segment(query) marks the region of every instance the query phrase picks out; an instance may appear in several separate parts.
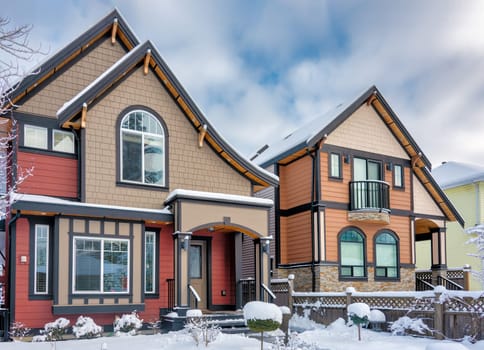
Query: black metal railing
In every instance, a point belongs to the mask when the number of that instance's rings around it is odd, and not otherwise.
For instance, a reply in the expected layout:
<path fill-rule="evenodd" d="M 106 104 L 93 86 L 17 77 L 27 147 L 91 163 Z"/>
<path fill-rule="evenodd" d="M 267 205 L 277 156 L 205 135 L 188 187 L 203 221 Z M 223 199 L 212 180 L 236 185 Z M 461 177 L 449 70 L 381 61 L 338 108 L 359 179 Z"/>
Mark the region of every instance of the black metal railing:
<path fill-rule="evenodd" d="M 255 279 L 251 278 L 247 278 L 245 279 L 240 279 L 238 283 L 239 292 L 241 297 L 241 304 L 240 306 L 242 307 L 248 302 L 256 300 L 256 284 Z"/>
<path fill-rule="evenodd" d="M 167 285 L 167 289 L 168 303 L 167 307 L 172 309 L 175 305 L 175 280 L 173 279 L 166 279 Z"/>
<path fill-rule="evenodd" d="M 350 210 L 372 209 L 382 211 L 390 211 L 390 197 L 389 186 L 386 182 L 375 180 L 369 180 L 365 181 L 353 181 L 349 183 L 350 191 Z"/>
<path fill-rule="evenodd" d="M 464 287 L 453 281 L 442 276 L 437 276 L 437 279 L 438 285 L 444 286 L 447 290 L 464 290 Z"/>

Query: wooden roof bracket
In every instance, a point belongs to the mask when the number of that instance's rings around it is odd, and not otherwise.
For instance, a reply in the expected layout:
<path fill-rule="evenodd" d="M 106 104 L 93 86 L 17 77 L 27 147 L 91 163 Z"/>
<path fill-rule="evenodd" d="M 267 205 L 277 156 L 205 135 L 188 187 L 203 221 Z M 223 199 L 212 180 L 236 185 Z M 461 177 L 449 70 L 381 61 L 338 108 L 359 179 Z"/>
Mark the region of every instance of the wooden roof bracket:
<path fill-rule="evenodd" d="M 111 43 L 113 46 L 116 42 L 116 38 L 118 26 L 118 19 L 116 18 L 114 18 L 111 34 Z"/>
<path fill-rule="evenodd" d="M 83 129 L 86 127 L 87 109 L 87 105 L 85 102 L 82 107 L 81 116 L 79 120 L 75 122 L 69 121 L 64 122 L 62 125 L 63 128 L 72 128 L 76 130 Z"/>
<path fill-rule="evenodd" d="M 375 92 L 377 91 L 373 92 L 369 98 L 368 98 L 366 102 L 367 106 L 370 106 L 373 102 L 373 101 L 377 99 L 376 95 L 377 93 Z"/>
<path fill-rule="evenodd" d="M 198 147 L 201 148 L 203 147 L 203 142 L 206 135 L 207 129 L 207 124 L 204 124 L 201 128 L 199 132 L 198 143 Z"/>
<path fill-rule="evenodd" d="M 411 164 L 412 168 L 419 167 L 419 168 L 422 167 L 421 164 L 417 164 L 422 162 L 421 161 L 422 154 L 420 151 L 419 153 L 413 156 L 412 156 L 411 160 Z"/>
<path fill-rule="evenodd" d="M 149 71 L 149 64 L 151 57 L 151 49 L 148 49 L 145 56 L 144 62 L 144 66 L 143 71 L 144 75 L 147 75 Z"/>

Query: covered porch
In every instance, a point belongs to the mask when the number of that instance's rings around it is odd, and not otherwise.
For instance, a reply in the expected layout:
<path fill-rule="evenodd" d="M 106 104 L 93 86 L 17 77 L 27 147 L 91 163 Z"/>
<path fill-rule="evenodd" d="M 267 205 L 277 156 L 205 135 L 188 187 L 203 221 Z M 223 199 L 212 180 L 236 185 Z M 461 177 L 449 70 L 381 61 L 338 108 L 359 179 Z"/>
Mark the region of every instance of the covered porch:
<path fill-rule="evenodd" d="M 241 264 L 243 240 L 250 239 L 254 247 L 255 295 L 255 299 L 268 301 L 271 297 L 270 286 L 270 243 L 272 239 L 268 234 L 268 220 L 269 210 L 273 205 L 272 200 L 244 196 L 185 190 L 174 190 L 164 203 L 169 206 L 174 215 L 174 276 L 168 285 L 170 298 L 169 304 L 179 315 L 183 315 L 187 309 L 196 308 L 208 311 L 240 310 L 247 295 L 243 289 Z"/>

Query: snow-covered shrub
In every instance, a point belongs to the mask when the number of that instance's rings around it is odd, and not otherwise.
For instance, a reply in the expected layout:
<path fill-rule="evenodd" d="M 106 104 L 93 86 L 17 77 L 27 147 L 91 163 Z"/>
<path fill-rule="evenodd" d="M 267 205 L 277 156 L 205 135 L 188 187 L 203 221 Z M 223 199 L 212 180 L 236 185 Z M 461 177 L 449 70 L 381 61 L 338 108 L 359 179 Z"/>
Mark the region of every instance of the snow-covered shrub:
<path fill-rule="evenodd" d="M 120 336 L 124 334 L 127 335 L 136 335 L 137 330 L 141 328 L 143 324 L 143 320 L 139 318 L 138 314 L 134 311 L 130 314 L 123 314 L 121 318 L 117 317 L 114 323 L 114 331 L 116 336 Z"/>
<path fill-rule="evenodd" d="M 258 301 L 253 301 L 245 304 L 243 311 L 244 315 L 244 319 L 248 327 L 253 331 L 261 333 L 261 349 L 263 349 L 263 335 L 264 331 L 273 331 L 279 328 L 282 322 L 282 314 L 281 310 L 277 305 L 269 303 Z"/>
<path fill-rule="evenodd" d="M 153 331 L 153 334 L 157 334 L 161 327 L 161 321 L 157 319 L 152 319 L 154 320 L 149 321 L 147 327 Z"/>
<path fill-rule="evenodd" d="M 61 317 L 52 322 L 46 323 L 44 326 L 44 330 L 40 332 L 47 338 L 44 340 L 51 341 L 62 340 L 64 335 L 67 331 L 69 327 L 70 323 L 70 321 L 65 318 Z"/>
<path fill-rule="evenodd" d="M 25 337 L 30 333 L 31 329 L 21 322 L 13 322 L 10 327 L 9 334 L 11 337 L 16 338 L 21 340 Z"/>
<path fill-rule="evenodd" d="M 78 317 L 75 325 L 72 327 L 74 335 L 78 338 L 92 338 L 101 336 L 103 331 L 102 327 L 97 325 L 92 318 L 88 317 L 81 316 Z"/>
<path fill-rule="evenodd" d="M 417 319 L 413 319 L 407 316 L 403 316 L 391 324 L 390 329 L 392 335 L 406 335 L 413 332 L 413 333 L 424 334 L 432 332 L 428 326 L 424 323 L 422 319 L 418 318 Z"/>
<path fill-rule="evenodd" d="M 194 309 L 196 310 L 187 310 L 187 321 L 185 325 L 185 329 L 189 332 L 195 341 L 197 347 L 201 342 L 207 347 L 209 343 L 215 341 L 219 335 L 221 331 L 220 327 L 214 323 L 209 321 L 211 320 L 207 317 L 203 317 L 201 310 Z"/>
<path fill-rule="evenodd" d="M 353 303 L 348 306 L 348 315 L 351 320 L 354 324 L 358 326 L 358 340 L 361 340 L 361 325 L 365 325 L 368 324 L 370 315 L 370 309 L 368 305 L 364 303 Z"/>

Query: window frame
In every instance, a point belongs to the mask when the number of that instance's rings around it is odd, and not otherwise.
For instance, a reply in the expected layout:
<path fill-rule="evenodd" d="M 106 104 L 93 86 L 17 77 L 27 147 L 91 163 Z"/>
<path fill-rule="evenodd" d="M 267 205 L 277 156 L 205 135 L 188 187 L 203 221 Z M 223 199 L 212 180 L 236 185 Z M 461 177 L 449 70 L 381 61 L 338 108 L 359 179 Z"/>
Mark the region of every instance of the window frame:
<path fill-rule="evenodd" d="M 387 281 L 389 280 L 398 281 L 400 280 L 400 270 L 401 266 L 400 261 L 400 256 L 399 249 L 400 251 L 399 239 L 398 235 L 392 231 L 384 229 L 377 232 L 374 236 L 373 242 L 374 244 L 374 279 L 380 281 L 384 280 Z M 391 245 L 386 243 L 377 243 L 377 238 L 384 234 L 389 234 L 395 241 L 395 250 L 396 254 L 395 258 L 396 266 L 381 266 L 377 265 L 378 256 L 377 247 L 378 244 L 385 245 Z M 388 268 L 396 268 L 396 276 L 392 276 L 388 277 Z M 377 268 L 385 268 L 385 276 L 381 276 L 377 275 Z"/>
<path fill-rule="evenodd" d="M 127 108 L 119 114 L 117 124 L 117 145 L 117 186 L 132 187 L 143 189 L 160 190 L 166 191 L 169 183 L 169 151 L 168 147 L 169 143 L 168 136 L 169 138 L 168 131 L 163 119 L 153 110 L 145 106 L 135 105 Z M 123 129 L 122 126 L 124 119 L 130 114 L 137 111 L 140 111 L 151 115 L 158 123 L 163 134 L 162 136 L 163 154 L 163 178 L 164 180 L 162 184 L 145 183 L 144 173 L 143 176 L 143 182 L 128 180 L 123 179 L 123 130 L 134 132 L 136 130 Z M 145 133 L 148 135 L 155 135 L 157 134 Z"/>
<path fill-rule="evenodd" d="M 367 281 L 368 277 L 368 268 L 366 246 L 366 235 L 359 229 L 353 226 L 342 229 L 338 235 L 338 264 L 339 280 L 358 280 Z M 342 238 L 347 231 L 353 231 L 358 234 L 361 238 L 361 245 L 363 258 L 362 265 L 342 265 L 342 259 L 343 261 L 342 252 Z M 363 267 L 363 276 L 354 276 L 353 271 L 354 267 Z M 351 275 L 347 275 L 342 273 L 343 268 L 345 268 L 350 266 L 352 273 Z"/>
<path fill-rule="evenodd" d="M 35 224 L 34 229 L 34 260 L 33 264 L 34 268 L 33 275 L 33 295 L 40 295 L 44 296 L 49 294 L 50 290 L 49 291 L 50 275 L 50 261 L 49 257 L 50 253 L 49 251 L 50 243 L 50 226 L 47 224 Z M 38 267 L 37 261 L 38 255 L 38 237 L 40 233 L 38 230 L 40 228 L 45 228 L 47 236 L 46 237 L 45 254 L 46 258 L 45 275 L 45 292 L 39 292 L 37 288 L 38 287 L 37 283 L 38 281 L 37 277 Z"/>
<path fill-rule="evenodd" d="M 131 254 L 132 256 L 131 247 L 131 241 L 129 238 L 107 237 L 101 237 L 81 236 L 77 235 L 72 238 L 72 288 L 71 290 L 73 294 L 78 295 L 88 294 L 103 295 L 129 295 L 131 292 Z M 100 265 L 100 290 L 76 290 L 76 274 L 77 270 L 76 261 L 77 254 L 76 247 L 76 240 L 81 240 L 100 241 L 101 245 L 100 254 L 101 258 Z M 110 292 L 104 291 L 104 254 L 105 252 L 104 245 L 106 241 L 119 241 L 126 242 L 127 244 L 126 285 L 126 291 L 114 291 Z"/>
<path fill-rule="evenodd" d="M 23 126 L 23 146 L 28 148 L 44 150 L 49 150 L 49 137 L 48 128 L 46 127 L 25 123 Z M 45 146 L 41 146 L 30 144 L 27 142 L 29 139 L 27 136 L 27 129 L 35 130 L 40 131 L 42 131 L 46 134 L 42 136 L 44 136 Z"/>
<path fill-rule="evenodd" d="M 52 129 L 52 151 L 57 152 L 71 154 L 75 154 L 75 136 L 73 133 L 73 132 L 56 129 Z M 61 134 L 68 135 L 72 137 L 72 150 L 67 151 L 61 150 L 56 150 L 55 147 L 55 135 L 56 133 Z"/>
<path fill-rule="evenodd" d="M 158 240 L 157 237 L 157 232 L 154 230 L 146 229 L 144 233 L 144 272 L 145 270 L 144 277 L 144 294 L 153 295 L 158 293 L 158 281 L 157 277 L 158 275 L 158 263 L 157 244 Z M 151 291 L 147 291 L 147 273 L 148 271 L 146 267 L 147 265 L 147 237 L 153 235 L 153 252 L 152 250 L 153 258 L 153 268 L 152 270 L 153 288 Z"/>
<path fill-rule="evenodd" d="M 335 179 L 340 180 L 343 178 L 342 173 L 342 157 L 340 153 L 334 152 L 330 152 L 329 155 L 329 178 L 331 179 Z M 338 165 L 338 174 L 336 175 L 333 174 L 333 163 L 334 161 L 333 156 L 337 157 L 338 162 L 337 167 Z"/>
<path fill-rule="evenodd" d="M 404 168 L 402 165 L 398 164 L 394 164 L 393 167 L 393 172 L 392 176 L 393 180 L 393 187 L 399 189 L 404 189 Z M 396 180 L 397 174 L 397 168 L 401 169 L 400 170 L 400 179 L 401 183 L 402 184 L 398 185 Z"/>

